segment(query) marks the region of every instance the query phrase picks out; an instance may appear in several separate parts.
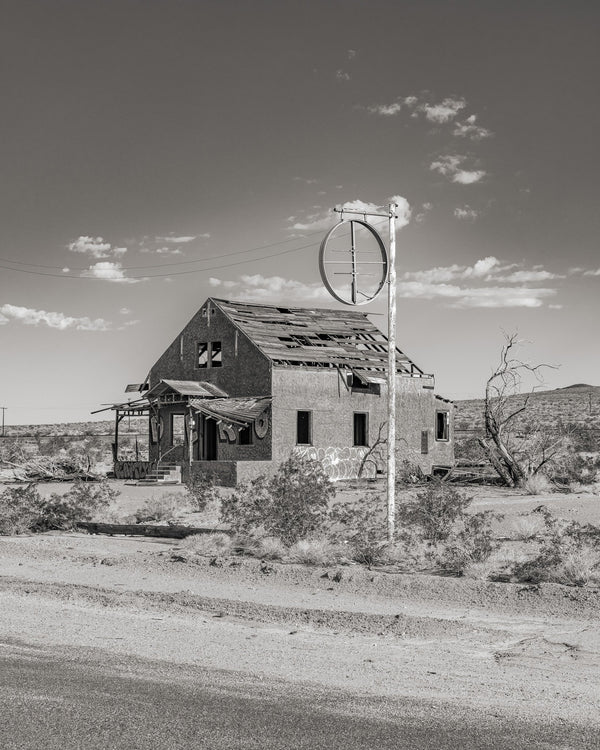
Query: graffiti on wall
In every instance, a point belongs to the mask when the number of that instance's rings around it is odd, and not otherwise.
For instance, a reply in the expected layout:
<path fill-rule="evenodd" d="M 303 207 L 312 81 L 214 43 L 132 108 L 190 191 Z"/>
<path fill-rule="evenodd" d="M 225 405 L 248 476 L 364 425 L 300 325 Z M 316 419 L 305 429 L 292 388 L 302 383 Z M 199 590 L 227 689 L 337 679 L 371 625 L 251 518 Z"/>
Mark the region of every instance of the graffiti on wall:
<path fill-rule="evenodd" d="M 307 459 L 318 460 L 322 465 L 324 470 L 331 480 L 353 479 L 357 478 L 362 460 L 369 448 L 363 447 L 336 447 L 318 448 L 310 446 L 294 448 L 294 455 Z M 371 462 L 366 462 L 363 472 L 363 477 L 371 478 L 376 476 L 376 465 Z"/>

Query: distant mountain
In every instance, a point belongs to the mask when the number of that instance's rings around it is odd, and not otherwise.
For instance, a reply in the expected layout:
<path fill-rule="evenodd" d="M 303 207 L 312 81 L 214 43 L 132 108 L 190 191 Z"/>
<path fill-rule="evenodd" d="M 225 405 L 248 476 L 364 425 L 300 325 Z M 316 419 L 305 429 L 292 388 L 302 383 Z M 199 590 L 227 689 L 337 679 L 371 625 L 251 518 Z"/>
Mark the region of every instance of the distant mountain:
<path fill-rule="evenodd" d="M 580 383 L 565 387 L 542 391 L 536 391 L 530 394 L 527 410 L 519 418 L 521 424 L 536 424 L 542 428 L 555 429 L 561 425 L 575 425 L 600 429 L 600 387 Z M 484 399 L 470 399 L 456 402 L 455 424 L 458 430 L 468 430 L 483 428 Z M 524 402 L 526 395 L 515 395 L 510 399 L 515 408 Z"/>

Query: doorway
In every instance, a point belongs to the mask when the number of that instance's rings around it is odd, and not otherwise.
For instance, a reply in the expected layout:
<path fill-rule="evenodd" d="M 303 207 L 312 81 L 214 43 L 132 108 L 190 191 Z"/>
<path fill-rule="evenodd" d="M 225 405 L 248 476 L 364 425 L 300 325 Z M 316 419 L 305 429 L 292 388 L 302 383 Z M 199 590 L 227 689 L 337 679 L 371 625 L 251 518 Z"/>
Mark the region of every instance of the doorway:
<path fill-rule="evenodd" d="M 211 418 L 203 416 L 202 421 L 201 459 L 209 461 L 217 460 L 218 433 L 217 428 L 217 422 Z"/>

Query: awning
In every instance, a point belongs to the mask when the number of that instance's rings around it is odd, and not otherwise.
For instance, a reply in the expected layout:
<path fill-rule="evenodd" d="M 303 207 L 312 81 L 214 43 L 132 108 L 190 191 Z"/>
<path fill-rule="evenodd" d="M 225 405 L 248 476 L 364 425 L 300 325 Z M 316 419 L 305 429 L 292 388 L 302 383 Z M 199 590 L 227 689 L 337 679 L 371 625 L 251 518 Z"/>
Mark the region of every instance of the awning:
<path fill-rule="evenodd" d="M 206 400 L 198 399 L 190 400 L 189 405 L 196 411 L 217 420 L 221 420 L 240 425 L 247 425 L 253 422 L 261 416 L 271 402 L 271 397 L 259 397 L 257 398 L 227 398 Z"/>
<path fill-rule="evenodd" d="M 214 384 L 204 381 L 168 380 L 165 379 L 153 387 L 146 395 L 147 398 L 156 397 L 160 396 L 170 391 L 179 395 L 200 398 L 219 398 L 226 397 L 228 394 Z"/>

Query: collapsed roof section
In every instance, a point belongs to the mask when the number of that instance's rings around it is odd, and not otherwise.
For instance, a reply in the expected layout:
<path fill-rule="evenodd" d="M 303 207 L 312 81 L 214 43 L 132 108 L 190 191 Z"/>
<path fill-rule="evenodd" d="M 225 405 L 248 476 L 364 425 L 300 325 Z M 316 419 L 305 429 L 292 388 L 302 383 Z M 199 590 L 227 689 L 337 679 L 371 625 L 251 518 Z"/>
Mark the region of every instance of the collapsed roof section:
<path fill-rule="evenodd" d="M 257 398 L 227 398 L 207 400 L 203 399 L 194 399 L 190 400 L 189 405 L 195 410 L 217 420 L 225 420 L 229 422 L 241 425 L 247 425 L 254 422 L 264 413 L 271 403 L 271 397 L 259 397 Z"/>
<path fill-rule="evenodd" d="M 212 298 L 217 305 L 256 346 L 277 366 L 331 367 L 362 371 L 385 372 L 387 368 L 387 337 L 371 323 L 365 313 L 354 311 L 322 309 L 289 308 L 230 301 Z M 415 377 L 429 377 L 401 351 L 397 348 L 397 373 Z"/>

